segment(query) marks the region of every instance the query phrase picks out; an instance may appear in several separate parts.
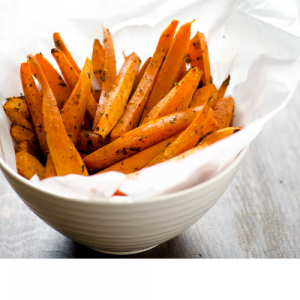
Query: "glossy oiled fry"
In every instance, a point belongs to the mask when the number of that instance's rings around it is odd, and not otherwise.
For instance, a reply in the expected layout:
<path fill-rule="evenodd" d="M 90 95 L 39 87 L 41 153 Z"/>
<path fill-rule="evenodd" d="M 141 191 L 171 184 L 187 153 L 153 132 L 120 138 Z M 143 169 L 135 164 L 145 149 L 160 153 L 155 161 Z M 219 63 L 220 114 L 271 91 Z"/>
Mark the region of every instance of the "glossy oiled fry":
<path fill-rule="evenodd" d="M 26 128 L 33 132 L 34 132 L 34 128 L 31 120 L 30 119 L 30 113 L 26 102 L 24 98 L 25 97 L 9 97 L 11 98 L 7 98 L 7 102 L 3 105 L 3 108 L 6 114 L 9 118 L 13 124 L 21 126 Z"/>
<path fill-rule="evenodd" d="M 227 137 L 234 133 L 235 133 L 242 129 L 241 127 L 228 127 L 216 131 L 210 134 L 203 138 L 199 145 L 201 145 L 205 144 L 210 145 Z"/>
<path fill-rule="evenodd" d="M 16 154 L 16 161 L 18 174 L 29 180 L 30 179 L 36 174 L 39 176 L 39 179 L 43 179 L 44 173 L 44 167 L 38 160 L 38 159 L 33 156 L 25 150 L 22 150 Z"/>
<path fill-rule="evenodd" d="M 93 126 L 93 129 L 96 129 L 99 123 L 100 118 L 104 105 L 106 102 L 108 94 L 116 78 L 116 63 L 114 47 L 113 40 L 108 28 L 102 23 L 103 32 L 104 36 L 104 71 L 103 75 L 102 91 L 98 105 Z"/>
<path fill-rule="evenodd" d="M 44 172 L 44 179 L 47 178 L 48 178 L 52 177 L 57 176 L 57 175 L 53 161 L 50 154 L 48 154 L 47 161 Z"/>
<path fill-rule="evenodd" d="M 226 92 L 228 86 L 230 82 L 230 75 L 228 75 L 227 80 L 226 78 L 220 87 L 218 91 L 218 95 L 217 93 L 218 98 L 223 98 Z"/>
<path fill-rule="evenodd" d="M 135 92 L 128 104 L 125 111 L 120 120 L 117 124 L 113 130 L 111 134 L 111 139 L 114 140 L 128 132 L 134 128 L 137 127 L 148 99 L 150 93 L 166 54 L 167 53 L 172 42 L 173 38 L 178 22 L 177 20 L 173 20 L 170 25 L 166 28 L 160 37 L 159 41 L 152 59 L 147 68 L 142 79 Z"/>
<path fill-rule="evenodd" d="M 56 98 L 59 109 L 61 109 L 69 98 L 71 94 L 71 89 L 67 86 L 62 77 L 57 71 L 48 61 L 44 56 L 40 54 L 36 54 L 35 57 L 36 58 L 44 73 L 55 97 Z M 33 74 L 36 74 L 35 70 L 31 70 Z"/>
<path fill-rule="evenodd" d="M 169 51 L 158 75 L 152 91 L 149 98 L 142 116 L 142 121 L 153 107 L 163 98 L 167 95 L 174 85 L 174 82 L 178 82 L 179 77 L 182 66 L 182 62 L 187 56 L 190 38 L 191 25 L 192 21 L 181 26 L 178 30 L 175 36 Z"/>
<path fill-rule="evenodd" d="M 117 123 L 121 117 L 126 107 L 130 93 L 132 89 L 134 81 L 138 71 L 140 63 L 139 57 L 134 53 L 130 54 L 132 55 L 127 56 L 123 65 L 110 91 L 106 101 L 102 108 L 102 112 L 100 116 L 98 124 L 94 131 L 99 134 L 104 138 L 108 135 Z"/>
<path fill-rule="evenodd" d="M 116 171 L 121 172 L 125 174 L 129 174 L 136 171 L 141 169 L 148 164 L 151 160 L 152 159 L 163 150 L 170 144 L 178 137 L 178 134 L 174 136 L 155 145 L 122 161 L 117 163 L 106 169 L 98 173 L 102 173 L 110 171 Z"/>
<path fill-rule="evenodd" d="M 145 72 L 152 58 L 153 57 L 149 57 L 144 63 L 140 69 L 135 79 L 131 93 L 129 97 L 130 100 L 132 96 L 135 92 L 144 75 Z"/>
<path fill-rule="evenodd" d="M 79 79 L 79 75 L 73 67 L 62 51 L 56 49 L 52 49 L 51 52 L 53 56 L 58 64 L 59 67 L 68 86 L 73 90 L 74 90 L 77 83 Z M 97 108 L 97 103 L 91 93 L 89 99 L 87 106 L 87 114 L 90 121 L 93 122 Z"/>
<path fill-rule="evenodd" d="M 210 119 L 211 113 L 210 104 L 212 100 L 210 98 L 204 105 L 191 124 L 187 128 L 187 129 L 182 132 L 176 140 L 163 151 L 156 156 L 156 157 L 151 160 L 147 166 L 155 165 L 156 164 L 172 158 L 196 146 L 199 140 L 204 136 L 210 132 L 218 129 L 217 124 L 207 127 L 208 120 Z"/>
<path fill-rule="evenodd" d="M 54 96 L 45 76 L 42 71 L 37 61 L 34 57 L 29 57 L 30 63 L 34 65 L 37 72 L 36 74 L 38 79 L 42 86 L 43 92 L 43 119 L 49 152 L 51 156 L 58 176 L 62 176 L 70 174 L 78 174 L 87 176 L 88 174 L 81 157 L 67 134 Z"/>
<path fill-rule="evenodd" d="M 99 149 L 109 143 L 109 139 L 104 139 L 99 135 L 93 132 L 93 131 L 84 130 L 80 132 L 76 146 L 77 150 L 81 152 L 87 153 L 91 153 Z"/>
<path fill-rule="evenodd" d="M 73 143 L 76 144 L 79 133 L 81 129 L 81 124 L 83 123 L 87 105 L 89 99 L 93 73 L 93 69 L 92 62 L 87 58 L 84 66 L 82 70 L 78 81 L 70 97 L 64 106 L 63 110 L 61 112 L 61 116 L 67 133 Z"/>
<path fill-rule="evenodd" d="M 192 100 L 190 104 L 190 107 L 195 107 L 201 105 L 203 105 L 208 99 L 214 95 L 217 96 L 218 91 L 217 90 L 214 84 L 210 84 L 198 89 L 197 89 L 193 96 Z"/>
<path fill-rule="evenodd" d="M 214 117 L 216 121 L 218 124 L 219 129 L 225 128 L 230 126 L 232 119 L 234 111 L 234 104 L 233 100 L 230 96 L 229 98 L 225 98 L 219 99 L 214 109 Z"/>
<path fill-rule="evenodd" d="M 127 133 L 123 136 L 91 154 L 84 159 L 84 161 L 88 169 L 97 171 L 108 167 L 143 150 L 148 148 L 162 141 L 171 137 L 187 128 L 192 122 L 201 108 L 200 106 L 195 108 L 186 110 L 181 112 L 177 112 L 148 123 L 137 128 Z"/>
<path fill-rule="evenodd" d="M 55 47 L 63 52 L 67 58 L 78 74 L 80 74 L 81 70 L 80 69 L 73 58 L 71 54 L 67 48 L 59 33 L 55 33 L 53 34 L 53 38 L 55 45 Z"/>
<path fill-rule="evenodd" d="M 35 156 L 36 155 L 33 150 L 30 146 L 28 141 L 24 141 L 18 144 L 18 145 L 14 147 L 15 153 L 22 152 L 20 151 L 24 150 L 33 156 Z"/>
<path fill-rule="evenodd" d="M 155 120 L 159 118 L 174 112 L 187 98 L 191 99 L 192 96 L 197 87 L 201 77 L 202 72 L 196 68 L 194 68 L 178 83 L 172 89 L 163 99 L 159 101 L 145 117 L 142 124 L 146 124 L 150 121 Z M 184 108 L 187 109 L 188 107 Z"/>
<path fill-rule="evenodd" d="M 98 39 L 95 39 L 93 46 L 92 60 L 93 64 L 94 72 L 95 77 L 101 88 L 102 88 L 104 69 L 104 63 L 105 53 L 103 47 Z"/>
<path fill-rule="evenodd" d="M 23 90 L 26 100 L 29 109 L 31 113 L 32 119 L 35 129 L 40 145 L 42 152 L 46 157 L 48 150 L 43 122 L 42 107 L 43 103 L 42 102 L 42 97 L 37 88 L 30 69 L 29 63 L 22 63 L 20 69 L 21 75 L 21 79 Z"/>

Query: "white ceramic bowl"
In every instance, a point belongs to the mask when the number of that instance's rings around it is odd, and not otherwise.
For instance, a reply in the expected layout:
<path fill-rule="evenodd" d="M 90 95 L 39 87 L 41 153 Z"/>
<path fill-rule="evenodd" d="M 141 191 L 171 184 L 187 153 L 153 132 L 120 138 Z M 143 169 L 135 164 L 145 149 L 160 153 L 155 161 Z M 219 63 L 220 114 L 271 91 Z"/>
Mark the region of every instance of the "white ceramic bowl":
<path fill-rule="evenodd" d="M 13 171 L 0 159 L 0 167 L 12 187 L 31 210 L 49 225 L 67 237 L 79 243 L 99 251 L 112 254 L 131 254 L 144 251 L 173 238 L 181 233 L 202 217 L 216 202 L 225 191 L 236 174 L 246 153 L 248 148 L 245 148 L 225 170 L 215 177 L 201 184 L 186 190 L 136 203 L 110 203 L 106 201 L 90 202 L 58 196 L 44 191 L 34 186 Z"/>

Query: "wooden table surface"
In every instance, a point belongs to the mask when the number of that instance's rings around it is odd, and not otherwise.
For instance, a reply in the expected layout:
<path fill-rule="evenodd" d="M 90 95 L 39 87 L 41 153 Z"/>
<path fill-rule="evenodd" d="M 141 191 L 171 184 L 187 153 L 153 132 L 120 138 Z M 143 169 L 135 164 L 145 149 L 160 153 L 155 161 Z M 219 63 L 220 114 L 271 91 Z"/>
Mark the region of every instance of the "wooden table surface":
<path fill-rule="evenodd" d="M 300 257 L 300 124 L 300 94 L 298 99 L 294 99 L 288 106 L 267 124 L 261 133 L 251 145 L 240 171 L 228 189 L 213 208 L 199 221 L 179 236 L 149 251 L 127 257 L 136 258 L 295 258 Z M 86 247 L 75 243 L 52 229 L 31 212 L 19 198 L 9 185 L 0 170 L 0 258 L 116 258 L 112 256 L 96 252 Z"/>

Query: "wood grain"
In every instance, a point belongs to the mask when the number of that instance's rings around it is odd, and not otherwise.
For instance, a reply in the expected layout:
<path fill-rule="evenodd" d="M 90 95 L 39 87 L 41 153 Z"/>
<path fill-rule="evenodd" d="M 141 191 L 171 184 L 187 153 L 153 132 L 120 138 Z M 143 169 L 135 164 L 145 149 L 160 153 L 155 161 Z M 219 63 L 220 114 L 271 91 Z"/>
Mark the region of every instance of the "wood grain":
<path fill-rule="evenodd" d="M 211 210 L 200 220 L 181 235 L 149 251 L 128 257 L 135 258 L 300 258 L 300 141 L 299 137 L 300 127 L 299 119 L 300 113 L 300 102 L 297 96 L 284 110 L 267 124 L 262 132 L 252 144 L 241 168 L 237 176 L 223 196 Z M 17 196 L 0 173 L 0 258 L 115 258 L 115 256 L 102 254 L 75 243 L 53 230 L 30 211 Z"/>

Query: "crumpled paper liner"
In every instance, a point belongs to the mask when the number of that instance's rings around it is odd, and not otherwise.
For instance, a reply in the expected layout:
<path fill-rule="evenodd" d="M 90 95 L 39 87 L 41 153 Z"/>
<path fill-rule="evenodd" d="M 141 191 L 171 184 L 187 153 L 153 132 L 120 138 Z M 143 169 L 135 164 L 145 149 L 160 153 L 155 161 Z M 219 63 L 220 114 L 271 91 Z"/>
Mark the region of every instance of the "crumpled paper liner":
<path fill-rule="evenodd" d="M 41 52 L 55 67 L 56 64 L 49 51 L 53 48 L 52 33 L 56 31 L 60 32 L 79 66 L 83 65 L 86 56 L 91 56 L 93 41 L 96 37 L 102 39 L 101 21 L 105 21 L 109 27 L 114 39 L 118 70 L 123 62 L 122 49 L 128 54 L 134 51 L 145 61 L 154 51 L 161 32 L 174 19 L 178 19 L 181 24 L 196 19 L 192 26 L 192 37 L 198 29 L 206 35 L 208 42 L 213 80 L 218 88 L 229 73 L 232 80 L 225 96 L 232 96 L 235 101 L 235 114 L 232 126 L 243 126 L 243 130 L 211 146 L 180 161 L 168 162 L 142 170 L 135 177 L 127 177 L 122 173 L 111 172 L 86 178 L 76 175 L 51 178 L 41 181 L 35 177 L 31 180 L 32 184 L 55 194 L 94 201 L 105 198 L 109 201 L 140 201 L 151 197 L 181 190 L 192 186 L 211 178 L 223 170 L 233 161 L 240 151 L 254 139 L 268 120 L 280 111 L 300 88 L 300 32 L 298 10 L 296 4 L 283 2 L 277 4 L 272 1 L 223 1 L 219 0 L 207 1 L 172 1 L 152 1 L 134 6 L 129 10 L 124 11 L 116 5 L 113 11 L 99 10 L 95 19 L 95 14 L 91 14 L 94 19 L 89 19 L 86 13 L 82 18 L 70 19 L 43 19 L 35 20 L 24 18 L 12 20 L 8 17 L 0 20 L 0 104 L 0 155 L 4 162 L 16 171 L 13 142 L 9 134 L 10 123 L 2 108 L 6 97 L 17 96 L 22 90 L 19 73 L 20 63 L 26 60 L 27 54 Z M 111 197 L 117 189 L 129 197 Z M 10 29 L 8 34 L 6 28 Z"/>

